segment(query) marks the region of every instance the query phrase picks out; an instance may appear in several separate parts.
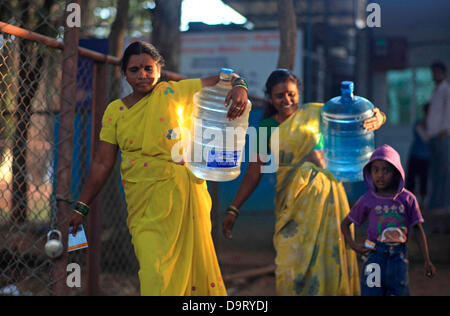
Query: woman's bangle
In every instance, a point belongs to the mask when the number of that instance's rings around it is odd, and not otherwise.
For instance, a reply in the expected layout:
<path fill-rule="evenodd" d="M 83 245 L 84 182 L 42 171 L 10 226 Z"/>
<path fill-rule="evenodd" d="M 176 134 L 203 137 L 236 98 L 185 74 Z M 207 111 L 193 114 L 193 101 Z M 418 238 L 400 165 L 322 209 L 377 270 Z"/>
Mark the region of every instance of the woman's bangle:
<path fill-rule="evenodd" d="M 227 214 L 231 214 L 235 216 L 236 217 L 238 217 L 240 214 L 239 210 L 235 207 L 231 205 L 227 208 L 226 212 Z"/>
<path fill-rule="evenodd" d="M 232 85 L 233 85 L 239 82 L 246 84 L 247 84 L 246 80 L 244 78 L 240 77 L 237 77 L 232 80 Z"/>
<path fill-rule="evenodd" d="M 85 217 L 85 215 L 75 209 L 73 211 L 78 214 L 84 217 Z"/>
<path fill-rule="evenodd" d="M 382 112 L 380 111 L 381 116 L 382 114 L 383 120 L 381 124 L 382 126 L 386 121 L 386 115 Z"/>
<path fill-rule="evenodd" d="M 238 86 L 242 86 L 243 87 L 248 91 L 248 85 L 245 79 L 241 78 L 242 77 L 239 77 L 235 78 L 232 82 L 232 87 Z"/>
<path fill-rule="evenodd" d="M 245 89 L 247 91 L 248 91 L 248 87 L 242 84 L 237 84 L 232 86 L 233 88 L 236 87 L 241 87 Z"/>
<path fill-rule="evenodd" d="M 77 201 L 75 204 L 74 211 L 83 216 L 87 216 L 89 212 L 90 209 L 88 205 L 80 201 Z"/>

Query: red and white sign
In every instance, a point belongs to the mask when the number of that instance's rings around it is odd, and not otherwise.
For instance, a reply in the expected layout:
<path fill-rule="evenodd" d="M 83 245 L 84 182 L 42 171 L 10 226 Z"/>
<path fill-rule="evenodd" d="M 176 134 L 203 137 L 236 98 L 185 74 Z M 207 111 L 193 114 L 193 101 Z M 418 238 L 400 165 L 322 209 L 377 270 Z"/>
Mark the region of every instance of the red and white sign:
<path fill-rule="evenodd" d="M 181 36 L 181 40 L 180 73 L 191 78 L 196 78 L 209 76 L 218 73 L 221 68 L 230 68 L 247 80 L 249 87 L 249 93 L 260 97 L 264 97 L 264 85 L 267 78 L 272 71 L 276 69 L 278 60 L 280 40 L 279 31 L 227 31 L 223 32 L 206 32 L 184 33 Z M 302 65 L 302 33 L 298 29 L 297 50 L 297 55 L 293 72 L 301 78 L 303 74 Z"/>

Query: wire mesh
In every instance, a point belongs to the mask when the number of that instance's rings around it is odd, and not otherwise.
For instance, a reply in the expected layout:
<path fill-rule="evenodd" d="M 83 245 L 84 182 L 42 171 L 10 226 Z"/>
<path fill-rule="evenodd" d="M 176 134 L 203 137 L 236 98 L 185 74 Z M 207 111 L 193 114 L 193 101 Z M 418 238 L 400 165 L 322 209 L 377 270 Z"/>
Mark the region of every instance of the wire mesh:
<path fill-rule="evenodd" d="M 88 293 L 88 252 L 101 252 L 100 277 L 100 294 L 111 295 L 132 295 L 138 293 L 137 265 L 126 224 L 127 212 L 117 166 L 100 194 L 101 210 L 94 210 L 102 213 L 101 231 L 97 232 L 101 241 L 101 249 L 82 249 L 55 260 L 48 257 L 44 250 L 48 232 L 54 227 L 57 220 L 66 224 L 69 216 L 58 210 L 57 206 L 70 200 L 77 200 L 87 176 L 92 155 L 93 108 L 95 91 L 94 79 L 95 61 L 84 57 L 78 57 L 74 102 L 70 108 L 62 107 L 62 96 L 63 56 L 62 51 L 0 31 L 0 254 L 0 295 L 59 295 L 57 283 L 67 287 L 65 295 L 83 295 Z M 63 29 L 65 2 L 56 0 L 34 1 L 0 1 L 0 21 L 22 27 L 34 32 L 60 39 L 64 34 Z M 62 202 L 56 193 L 58 173 L 70 165 L 70 186 L 62 198 L 67 200 Z M 55 269 L 65 269 L 71 262 L 80 265 L 81 286 L 70 287 L 64 277 L 71 277 L 69 270 L 55 274 Z M 66 139 L 61 138 L 61 131 L 69 131 L 71 136 L 71 151 L 61 153 L 60 146 Z M 62 124 L 62 117 L 68 114 L 73 115 L 73 124 L 67 127 Z M 89 227 L 87 219 L 83 224 L 87 232 Z"/>

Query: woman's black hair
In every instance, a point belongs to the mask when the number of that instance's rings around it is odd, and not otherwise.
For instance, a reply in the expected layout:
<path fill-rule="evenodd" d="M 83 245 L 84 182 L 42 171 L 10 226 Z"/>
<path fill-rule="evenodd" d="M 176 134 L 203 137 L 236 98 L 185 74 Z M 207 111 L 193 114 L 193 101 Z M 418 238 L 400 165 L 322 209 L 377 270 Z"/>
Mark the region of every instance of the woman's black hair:
<path fill-rule="evenodd" d="M 264 92 L 267 100 L 265 107 L 265 112 L 263 116 L 263 119 L 270 117 L 277 113 L 277 111 L 273 104 L 270 101 L 273 87 L 277 84 L 285 82 L 290 81 L 296 84 L 299 90 L 300 94 L 302 90 L 302 81 L 289 70 L 279 68 L 281 69 L 277 69 L 271 73 L 266 82 Z"/>
<path fill-rule="evenodd" d="M 151 44 L 147 43 L 143 41 L 137 41 L 130 44 L 125 50 L 122 57 L 121 62 L 121 69 L 124 74 L 125 72 L 131 55 L 135 55 L 146 54 L 150 55 L 155 62 L 161 66 L 159 67 L 164 67 L 165 63 L 164 59 L 157 49 Z"/>

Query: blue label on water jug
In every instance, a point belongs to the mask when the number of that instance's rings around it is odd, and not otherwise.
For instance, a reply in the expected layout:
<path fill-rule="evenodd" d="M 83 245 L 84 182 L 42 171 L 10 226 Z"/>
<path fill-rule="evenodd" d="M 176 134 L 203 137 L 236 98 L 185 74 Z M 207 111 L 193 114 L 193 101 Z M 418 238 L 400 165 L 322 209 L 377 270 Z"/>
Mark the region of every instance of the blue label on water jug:
<path fill-rule="evenodd" d="M 228 151 L 211 149 L 208 153 L 207 167 L 216 168 L 230 168 L 237 167 L 241 151 Z"/>

